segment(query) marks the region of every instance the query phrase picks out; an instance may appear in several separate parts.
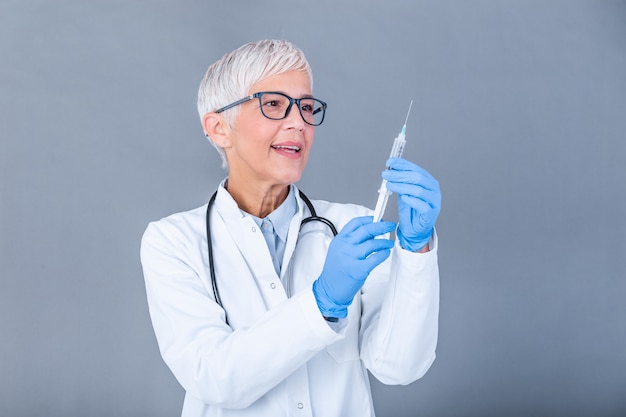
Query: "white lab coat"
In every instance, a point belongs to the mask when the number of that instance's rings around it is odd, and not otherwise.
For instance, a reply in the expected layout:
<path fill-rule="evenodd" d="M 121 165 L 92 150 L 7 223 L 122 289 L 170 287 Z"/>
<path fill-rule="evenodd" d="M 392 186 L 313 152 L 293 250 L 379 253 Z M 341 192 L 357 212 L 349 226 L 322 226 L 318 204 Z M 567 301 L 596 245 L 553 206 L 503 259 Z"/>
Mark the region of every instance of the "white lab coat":
<path fill-rule="evenodd" d="M 291 221 L 280 278 L 276 274 L 264 237 L 251 217 L 243 215 L 226 190 L 220 186 L 211 217 L 215 268 L 220 295 L 230 325 L 226 324 L 224 311 L 214 300 L 208 264 L 205 221 L 206 207 L 172 215 L 149 225 L 142 240 L 141 255 L 150 313 L 160 350 L 164 360 L 186 392 L 182 417 L 235 416 L 338 416 L 374 416 L 367 370 L 385 384 L 408 384 L 424 375 L 434 360 L 438 333 L 439 285 L 436 237 L 431 240 L 431 251 L 423 254 L 405 251 L 396 243 L 390 258 L 374 270 L 349 308 L 348 318 L 331 325 L 322 318 L 312 291 L 312 283 L 320 274 L 332 233 L 320 222 L 307 223 L 299 235 L 300 221 L 310 214 L 298 195 L 298 213 Z M 317 214 L 331 220 L 339 230 L 353 217 L 372 214 L 366 207 L 313 200 Z"/>

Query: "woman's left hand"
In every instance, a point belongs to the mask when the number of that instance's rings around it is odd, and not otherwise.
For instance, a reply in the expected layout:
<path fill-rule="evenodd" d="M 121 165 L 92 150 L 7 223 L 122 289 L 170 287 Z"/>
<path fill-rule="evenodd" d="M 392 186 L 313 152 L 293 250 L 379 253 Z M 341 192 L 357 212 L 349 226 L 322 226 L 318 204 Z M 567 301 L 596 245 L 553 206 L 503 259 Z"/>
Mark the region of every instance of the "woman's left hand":
<path fill-rule="evenodd" d="M 390 158 L 387 162 L 388 169 L 382 172 L 382 176 L 387 182 L 386 186 L 388 190 L 398 194 L 399 222 L 396 234 L 402 247 L 411 251 L 419 251 L 427 245 L 432 234 L 441 208 L 441 194 L 438 181 L 428 172 L 414 163 L 401 158 Z"/>

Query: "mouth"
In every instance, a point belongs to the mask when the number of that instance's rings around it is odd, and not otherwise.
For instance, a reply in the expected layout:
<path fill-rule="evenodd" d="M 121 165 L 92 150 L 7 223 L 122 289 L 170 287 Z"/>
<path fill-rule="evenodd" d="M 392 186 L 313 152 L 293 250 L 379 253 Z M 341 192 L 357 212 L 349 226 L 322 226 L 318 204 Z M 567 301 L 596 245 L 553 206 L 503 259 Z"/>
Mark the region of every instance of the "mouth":
<path fill-rule="evenodd" d="M 285 152 L 293 153 L 297 153 L 301 151 L 301 149 L 299 146 L 291 145 L 271 145 L 272 149 Z"/>

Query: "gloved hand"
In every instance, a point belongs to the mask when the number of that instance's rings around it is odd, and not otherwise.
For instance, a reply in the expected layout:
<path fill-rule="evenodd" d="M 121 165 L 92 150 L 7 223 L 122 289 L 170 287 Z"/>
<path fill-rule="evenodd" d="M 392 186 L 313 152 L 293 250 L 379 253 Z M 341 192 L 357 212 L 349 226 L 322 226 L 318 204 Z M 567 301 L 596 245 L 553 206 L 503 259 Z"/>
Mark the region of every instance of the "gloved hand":
<path fill-rule="evenodd" d="M 388 190 L 398 194 L 399 224 L 396 234 L 402 247 L 411 251 L 417 251 L 421 249 L 428 243 L 441 208 L 441 194 L 438 182 L 424 169 L 413 163 L 401 158 L 390 158 L 387 162 L 388 170 L 383 171 L 382 176 L 387 182 L 386 186 Z"/>
<path fill-rule="evenodd" d="M 313 284 L 313 290 L 318 306 L 324 317 L 343 318 L 347 317 L 347 308 L 352 302 L 354 297 L 361 287 L 372 270 L 389 256 L 394 243 L 390 240 L 375 237 L 393 231 L 396 223 L 384 221 L 373 223 L 373 216 L 352 218 L 335 237 L 330 244 L 323 269 L 320 276 Z"/>

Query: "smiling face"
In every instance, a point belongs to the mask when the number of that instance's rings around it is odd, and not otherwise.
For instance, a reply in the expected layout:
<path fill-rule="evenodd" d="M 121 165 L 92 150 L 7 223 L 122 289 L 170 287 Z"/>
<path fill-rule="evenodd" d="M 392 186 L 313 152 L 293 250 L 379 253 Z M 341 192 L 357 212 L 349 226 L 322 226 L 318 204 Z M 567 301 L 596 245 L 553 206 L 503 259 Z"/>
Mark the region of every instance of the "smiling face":
<path fill-rule="evenodd" d="M 259 100 L 255 98 L 240 105 L 239 113 L 227 134 L 223 146 L 229 165 L 229 189 L 231 183 L 246 184 L 246 188 L 253 187 L 258 190 L 268 190 L 284 187 L 299 180 L 306 165 L 310 149 L 313 142 L 315 127 L 304 122 L 295 103 L 286 119 L 271 120 L 262 115 L 259 105 Z M 291 71 L 263 79 L 251 87 L 249 94 L 268 91 L 280 92 L 294 98 L 311 97 L 311 86 L 308 74 L 303 71 Z"/>

